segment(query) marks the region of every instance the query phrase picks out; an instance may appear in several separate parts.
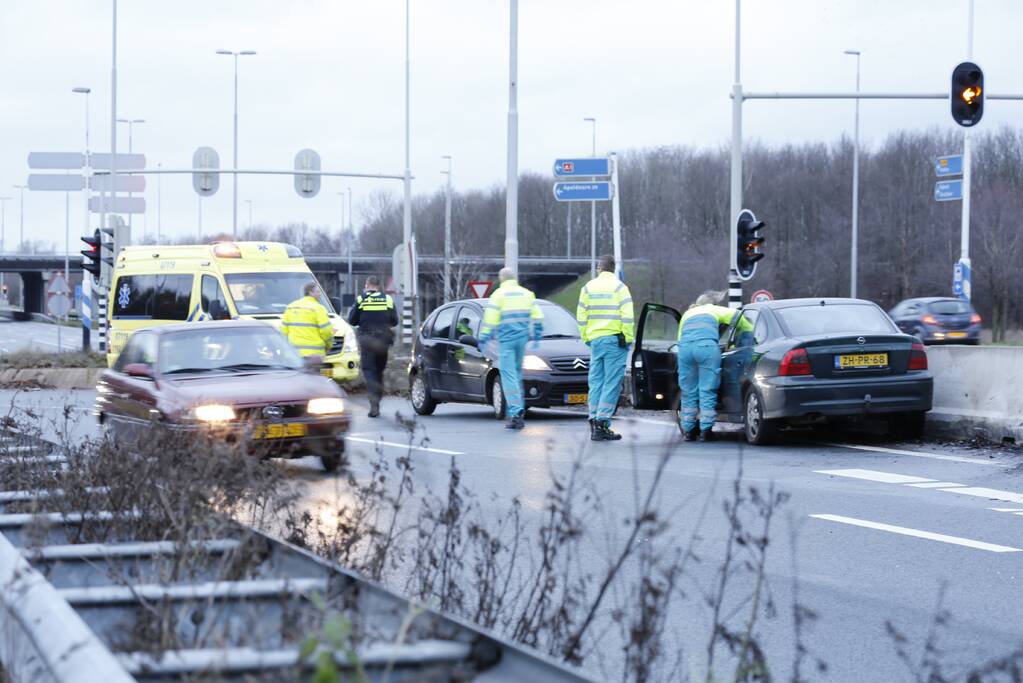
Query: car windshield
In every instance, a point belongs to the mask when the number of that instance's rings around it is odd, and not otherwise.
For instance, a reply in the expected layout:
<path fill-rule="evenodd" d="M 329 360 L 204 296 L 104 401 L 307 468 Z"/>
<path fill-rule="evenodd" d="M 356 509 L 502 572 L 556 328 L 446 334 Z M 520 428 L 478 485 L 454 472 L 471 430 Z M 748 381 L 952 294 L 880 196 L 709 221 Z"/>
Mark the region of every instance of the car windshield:
<path fill-rule="evenodd" d="M 543 325 L 543 338 L 580 338 L 579 329 L 575 318 L 560 306 L 552 304 L 540 304 L 544 316 Z"/>
<path fill-rule="evenodd" d="M 158 364 L 161 374 L 183 374 L 191 372 L 200 372 L 263 369 L 303 369 L 303 361 L 288 341 L 272 327 L 250 326 L 217 329 L 208 327 L 161 335 L 158 358 Z"/>
<path fill-rule="evenodd" d="M 315 281 L 311 273 L 307 272 L 281 273 L 275 272 L 265 273 L 238 273 L 226 275 L 226 283 L 239 315 L 281 315 L 288 305 L 303 296 L 303 287 L 307 284 Z M 331 313 L 331 305 L 321 292 L 319 302 Z"/>
<path fill-rule="evenodd" d="M 958 300 L 951 299 L 932 302 L 929 306 L 929 310 L 933 313 L 943 315 L 959 315 L 971 313 L 971 308 L 968 303 Z"/>
<path fill-rule="evenodd" d="M 795 306 L 775 309 L 791 336 L 797 337 L 833 333 L 853 333 L 857 334 L 892 333 L 896 331 L 888 317 L 877 306 L 866 304 L 830 304 L 822 306 L 818 305 Z"/>

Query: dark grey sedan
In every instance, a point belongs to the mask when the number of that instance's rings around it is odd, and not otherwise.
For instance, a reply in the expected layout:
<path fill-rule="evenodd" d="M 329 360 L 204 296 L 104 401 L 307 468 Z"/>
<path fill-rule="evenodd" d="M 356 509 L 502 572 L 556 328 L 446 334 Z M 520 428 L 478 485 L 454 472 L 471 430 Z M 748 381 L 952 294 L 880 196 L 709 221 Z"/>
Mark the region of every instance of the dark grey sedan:
<path fill-rule="evenodd" d="M 737 318 L 721 330 L 722 367 L 718 406 L 719 420 L 744 424 L 746 440 L 754 445 L 769 442 L 782 426 L 812 424 L 838 419 L 884 416 L 895 433 L 912 438 L 922 433 L 925 413 L 932 408 L 933 378 L 928 370 L 926 351 L 918 339 L 899 330 L 885 312 L 872 302 L 854 299 L 828 298 L 781 300 L 748 305 L 740 311 L 754 331 L 738 333 Z M 640 318 L 632 361 L 633 403 L 639 408 L 677 411 L 679 403 L 677 368 L 677 333 L 681 312 L 660 304 L 645 304 Z"/>

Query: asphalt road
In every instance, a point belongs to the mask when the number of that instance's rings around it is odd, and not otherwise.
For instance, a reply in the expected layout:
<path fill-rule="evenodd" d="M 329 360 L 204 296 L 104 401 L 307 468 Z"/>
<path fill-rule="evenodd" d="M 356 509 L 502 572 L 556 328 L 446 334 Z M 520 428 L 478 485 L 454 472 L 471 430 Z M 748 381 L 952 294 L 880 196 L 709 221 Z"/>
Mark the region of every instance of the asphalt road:
<path fill-rule="evenodd" d="M 806 626 L 805 647 L 828 665 L 827 675 L 817 675 L 808 663 L 802 673 L 807 680 L 854 682 L 915 680 L 897 656 L 887 621 L 906 634 L 912 659 L 919 662 L 941 593 L 950 617 L 937 633 L 945 675 L 954 675 L 1023 646 L 1023 620 L 1019 609 L 1023 572 L 1023 455 L 1008 450 L 983 451 L 936 444 L 890 444 L 877 437 L 831 434 L 799 438 L 772 447 L 744 448 L 735 434 L 708 444 L 678 442 L 675 427 L 656 414 L 619 419 L 615 426 L 626 435 L 619 443 L 590 443 L 584 417 L 564 411 L 532 411 L 522 433 L 509 433 L 481 407 L 442 404 L 434 416 L 419 419 L 412 452 L 416 490 L 444 493 L 452 458 L 488 513 L 503 516 L 512 495 L 521 498 L 527 523 L 539 521 L 552 473 L 566 474 L 581 457 L 581 475 L 619 520 L 635 507 L 636 490 L 649 481 L 664 453 L 671 453 L 660 487 L 659 510 L 671 515 L 672 533 L 687 541 L 695 533 L 700 561 L 688 567 L 683 597 L 668 617 L 666 649 L 685 653 L 687 671 L 702 671 L 711 618 L 701 595 L 712 588 L 729 528 L 722 510 L 741 462 L 744 486 L 775 489 L 789 496 L 776 515 L 767 564 L 768 593 L 778 613 L 756 628 L 772 663 L 774 680 L 789 680 L 795 655 L 792 612 L 794 600 L 819 616 Z M 349 442 L 353 470 L 360 476 L 369 476 L 368 462 L 377 451 L 396 456 L 408 453 L 409 436 L 394 415 L 412 416 L 407 400 L 385 399 L 382 419 L 369 420 L 358 397 L 350 402 L 357 422 Z M 289 464 L 308 510 L 327 514 L 338 502 L 337 480 L 309 459 Z M 0 402 L 33 408 L 38 415 L 57 418 L 68 401 L 80 415 L 91 400 L 91 392 L 23 392 L 16 395 L 0 391 Z M 609 561 L 603 540 L 617 532 L 607 520 L 589 520 L 599 538 L 580 560 L 596 573 Z M 733 606 L 741 608 L 750 578 L 744 575 L 735 586 Z M 93 429 L 84 417 L 77 426 L 81 435 Z"/>
<path fill-rule="evenodd" d="M 36 322 L 15 322 L 8 320 L 0 320 L 0 353 L 10 353 L 20 351 L 56 352 L 60 348 L 70 351 L 81 351 L 81 337 L 82 333 L 80 328 L 68 327 L 59 328 L 52 324 Z M 61 346 L 58 348 L 58 328 L 61 334 Z"/>

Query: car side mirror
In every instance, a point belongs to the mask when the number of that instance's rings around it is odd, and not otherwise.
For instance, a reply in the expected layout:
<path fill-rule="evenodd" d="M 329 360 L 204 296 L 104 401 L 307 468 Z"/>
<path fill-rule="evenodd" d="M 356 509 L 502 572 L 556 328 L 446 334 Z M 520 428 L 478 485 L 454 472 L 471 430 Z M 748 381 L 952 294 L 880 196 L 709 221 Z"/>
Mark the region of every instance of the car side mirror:
<path fill-rule="evenodd" d="M 131 377 L 135 377 L 149 379 L 154 379 L 153 367 L 145 363 L 130 363 L 124 366 L 124 373 Z"/>
<path fill-rule="evenodd" d="M 330 297 L 329 300 L 336 313 L 342 314 L 342 310 L 343 306 L 341 298 L 337 297 Z"/>
<path fill-rule="evenodd" d="M 459 336 L 458 341 L 461 344 L 476 347 L 478 348 L 479 344 L 478 340 L 474 336 L 465 334 Z"/>

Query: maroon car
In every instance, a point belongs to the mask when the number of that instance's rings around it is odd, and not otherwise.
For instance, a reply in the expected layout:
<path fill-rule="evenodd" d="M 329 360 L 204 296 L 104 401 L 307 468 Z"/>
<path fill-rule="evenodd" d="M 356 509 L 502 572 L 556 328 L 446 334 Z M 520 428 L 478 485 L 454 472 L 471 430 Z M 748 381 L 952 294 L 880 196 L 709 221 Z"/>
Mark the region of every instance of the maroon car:
<path fill-rule="evenodd" d="M 310 452 L 319 456 L 327 472 L 337 469 L 344 449 L 344 436 L 351 426 L 343 391 L 336 383 L 309 369 L 284 336 L 270 325 L 259 322 L 223 321 L 162 326 L 134 332 L 112 368 L 103 372 L 98 383 L 94 412 L 101 424 L 116 438 L 139 438 L 156 423 L 175 430 L 211 435 L 245 447 L 249 451 L 295 458 Z"/>

